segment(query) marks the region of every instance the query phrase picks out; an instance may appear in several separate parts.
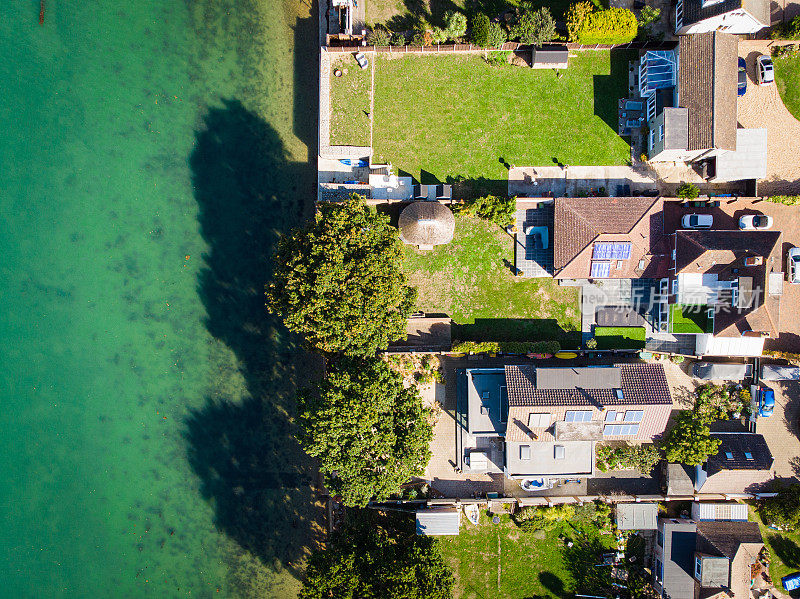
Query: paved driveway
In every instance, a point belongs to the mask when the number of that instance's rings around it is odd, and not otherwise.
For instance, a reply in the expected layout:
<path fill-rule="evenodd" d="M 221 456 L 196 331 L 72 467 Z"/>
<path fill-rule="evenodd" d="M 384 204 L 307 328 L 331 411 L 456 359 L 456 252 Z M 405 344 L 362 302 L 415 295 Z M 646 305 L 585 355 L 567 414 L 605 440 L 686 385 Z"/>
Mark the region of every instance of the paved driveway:
<path fill-rule="evenodd" d="M 746 128 L 767 128 L 768 154 L 767 176 L 765 180 L 759 183 L 759 195 L 799 194 L 800 188 L 800 122 L 791 115 L 782 102 L 776 85 L 756 85 L 756 58 L 763 53 L 769 55 L 770 40 L 746 40 L 739 43 L 739 55 L 745 58 L 747 63 L 748 83 L 746 94 L 738 99 L 738 121 L 740 126 Z"/>
<path fill-rule="evenodd" d="M 775 392 L 775 406 L 773 415 L 768 418 L 758 418 L 756 431 L 763 435 L 775 460 L 773 470 L 777 477 L 797 477 L 800 472 L 800 432 L 798 426 L 800 422 L 800 382 L 781 381 L 768 383 Z"/>

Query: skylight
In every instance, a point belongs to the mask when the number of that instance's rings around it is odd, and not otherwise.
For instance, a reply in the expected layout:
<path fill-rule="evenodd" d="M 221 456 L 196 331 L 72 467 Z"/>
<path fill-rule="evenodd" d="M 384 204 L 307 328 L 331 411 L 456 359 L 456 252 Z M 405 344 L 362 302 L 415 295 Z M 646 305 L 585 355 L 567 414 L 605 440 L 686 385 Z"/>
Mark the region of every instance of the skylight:
<path fill-rule="evenodd" d="M 733 453 L 728 451 L 725 452 L 726 457 L 728 460 L 732 460 L 733 458 Z"/>
<path fill-rule="evenodd" d="M 748 460 L 752 460 L 754 459 L 752 453 L 748 452 L 745 452 L 745 458 Z"/>

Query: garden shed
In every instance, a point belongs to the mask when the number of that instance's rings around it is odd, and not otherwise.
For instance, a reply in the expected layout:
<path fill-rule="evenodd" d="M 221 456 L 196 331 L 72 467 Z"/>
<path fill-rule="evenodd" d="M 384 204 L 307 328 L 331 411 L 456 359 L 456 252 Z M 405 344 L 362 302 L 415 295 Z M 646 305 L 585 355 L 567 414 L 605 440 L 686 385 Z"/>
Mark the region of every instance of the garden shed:
<path fill-rule="evenodd" d="M 416 245 L 422 250 L 431 249 L 435 246 L 449 243 L 453 238 L 455 227 L 455 220 L 452 212 L 445 206 L 437 201 L 416 201 L 404 208 L 400 215 L 398 223 L 401 241 L 411 245 Z"/>
<path fill-rule="evenodd" d="M 569 52 L 566 46 L 562 45 L 545 45 L 547 46 L 535 47 L 532 50 L 532 55 L 531 68 L 541 68 L 566 69 L 568 65 Z"/>
<path fill-rule="evenodd" d="M 657 530 L 658 506 L 654 503 L 620 503 L 616 505 L 617 528 L 620 530 Z"/>
<path fill-rule="evenodd" d="M 416 512 L 416 533 L 419 535 L 431 536 L 452 535 L 458 535 L 460 524 L 460 510 L 456 508 L 432 508 L 430 509 L 420 510 Z"/>

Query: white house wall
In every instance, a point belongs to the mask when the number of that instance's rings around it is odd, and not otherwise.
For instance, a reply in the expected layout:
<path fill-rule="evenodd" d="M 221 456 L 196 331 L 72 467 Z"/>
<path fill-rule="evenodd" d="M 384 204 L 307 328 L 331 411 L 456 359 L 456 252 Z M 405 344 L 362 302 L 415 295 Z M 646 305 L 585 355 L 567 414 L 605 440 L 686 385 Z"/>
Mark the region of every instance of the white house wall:
<path fill-rule="evenodd" d="M 744 34 L 755 33 L 767 26 L 761 23 L 743 9 L 739 9 L 689 25 L 684 25 L 677 33 L 682 35 L 685 34 L 693 34 L 720 30 L 732 34 Z"/>

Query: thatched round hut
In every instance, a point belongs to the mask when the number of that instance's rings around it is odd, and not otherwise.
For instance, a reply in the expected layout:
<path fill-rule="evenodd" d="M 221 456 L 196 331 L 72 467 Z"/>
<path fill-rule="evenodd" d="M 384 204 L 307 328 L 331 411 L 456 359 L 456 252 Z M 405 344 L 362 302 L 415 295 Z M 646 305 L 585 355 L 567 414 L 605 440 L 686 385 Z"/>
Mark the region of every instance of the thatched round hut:
<path fill-rule="evenodd" d="M 410 204 L 401 212 L 398 224 L 401 241 L 411 245 L 416 245 L 423 249 L 430 249 L 434 246 L 449 243 L 453 237 L 455 226 L 455 220 L 452 212 L 445 206 L 437 201 L 418 201 Z"/>

